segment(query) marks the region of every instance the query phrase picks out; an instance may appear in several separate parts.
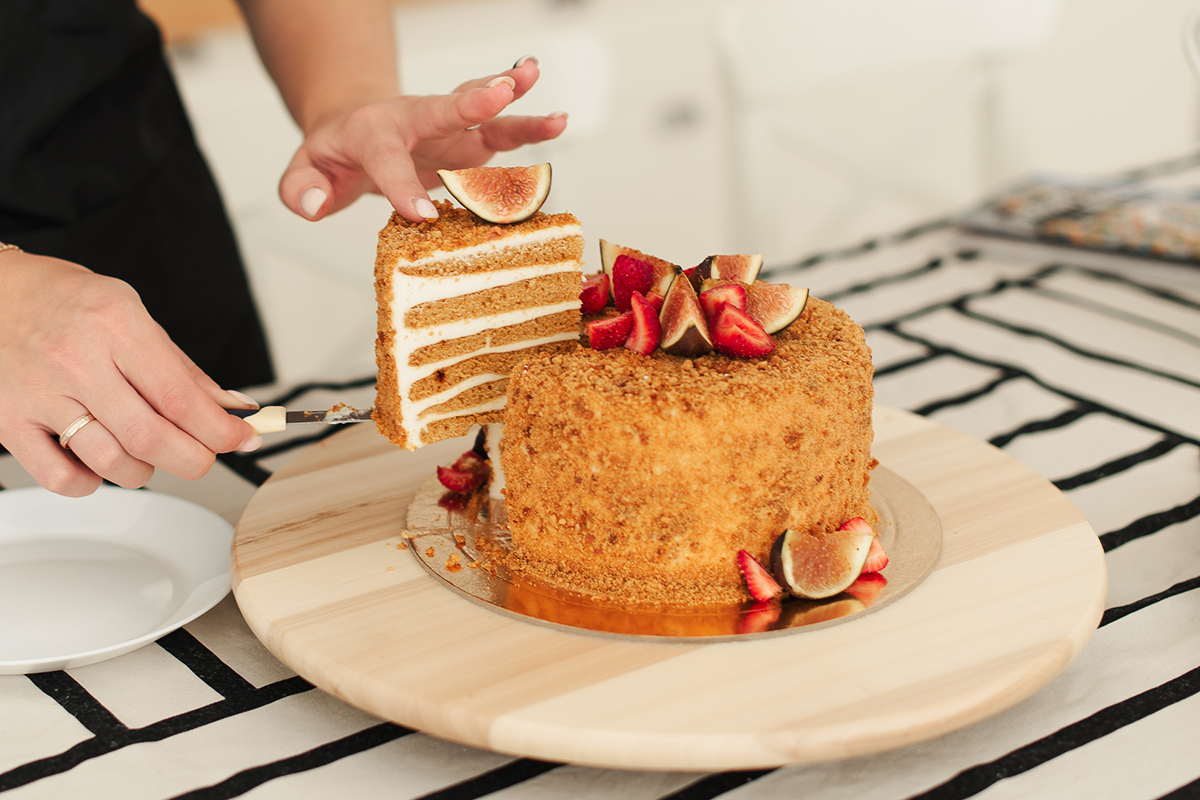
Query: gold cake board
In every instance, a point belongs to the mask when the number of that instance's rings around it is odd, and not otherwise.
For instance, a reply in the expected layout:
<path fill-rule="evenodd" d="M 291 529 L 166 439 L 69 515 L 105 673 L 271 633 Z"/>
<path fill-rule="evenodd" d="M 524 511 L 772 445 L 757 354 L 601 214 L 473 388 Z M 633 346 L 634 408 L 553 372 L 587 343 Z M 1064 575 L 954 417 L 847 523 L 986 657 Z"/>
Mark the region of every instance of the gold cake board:
<path fill-rule="evenodd" d="M 472 601 L 443 584 L 419 563 L 403 535 L 408 505 L 438 464 L 449 464 L 469 446 L 467 439 L 442 442 L 412 454 L 398 450 L 367 424 L 355 426 L 305 450 L 256 492 L 237 528 L 231 559 L 235 597 L 251 629 L 280 660 L 318 687 L 372 714 L 440 737 L 504 753 L 605 767 L 709 771 L 831 760 L 886 750 L 942 735 L 1006 709 L 1045 685 L 1076 656 L 1095 630 L 1103 611 L 1107 582 L 1103 554 L 1094 532 L 1074 506 L 1046 480 L 992 446 L 913 415 L 877 406 L 874 456 L 927 499 L 941 521 L 941 554 L 928 577 L 895 603 L 839 624 L 780 636 L 715 642 L 603 637 L 529 622 Z"/>

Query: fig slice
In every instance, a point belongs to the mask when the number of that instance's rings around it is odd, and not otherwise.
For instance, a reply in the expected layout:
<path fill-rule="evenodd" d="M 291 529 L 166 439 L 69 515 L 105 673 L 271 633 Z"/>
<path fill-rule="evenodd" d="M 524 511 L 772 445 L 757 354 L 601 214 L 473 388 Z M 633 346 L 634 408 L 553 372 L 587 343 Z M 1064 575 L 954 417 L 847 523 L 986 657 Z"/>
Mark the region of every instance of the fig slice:
<path fill-rule="evenodd" d="M 775 284 L 759 282 L 746 287 L 746 310 L 750 317 L 760 324 L 768 334 L 774 334 L 788 327 L 802 314 L 807 304 L 809 293 L 808 288 L 796 288 L 786 284 Z"/>
<path fill-rule="evenodd" d="M 619 255 L 625 255 L 648 264 L 651 268 L 651 278 L 649 287 L 641 292 L 645 295 L 653 293 L 665 298 L 680 269 L 674 264 L 658 257 L 644 253 L 633 248 L 627 247 L 600 239 L 601 264 L 603 271 L 613 277 L 613 269 Z M 612 299 L 616 300 L 615 287 L 615 279 L 612 283 L 614 293 Z"/>
<path fill-rule="evenodd" d="M 772 571 L 777 580 L 797 597 L 820 599 L 831 597 L 845 591 L 860 575 L 874 538 L 873 534 L 845 530 L 821 532 L 811 532 L 788 529 L 776 539 L 771 556 Z"/>
<path fill-rule="evenodd" d="M 549 163 L 525 167 L 477 167 L 458 170 L 438 170 L 437 174 L 451 195 L 467 209 L 485 221 L 502 224 L 519 222 L 532 216 L 546 200 L 551 186 L 551 167 Z"/>
<path fill-rule="evenodd" d="M 761 254 L 739 254 L 735 255 L 710 255 L 696 269 L 696 273 L 701 281 L 710 278 L 716 280 L 735 280 L 749 284 L 755 281 L 762 267 L 763 259 Z"/>
<path fill-rule="evenodd" d="M 689 358 L 697 357 L 712 351 L 713 345 L 705 316 L 691 282 L 680 275 L 672 284 L 665 299 L 659 316 L 662 326 L 661 349 L 672 355 Z"/>

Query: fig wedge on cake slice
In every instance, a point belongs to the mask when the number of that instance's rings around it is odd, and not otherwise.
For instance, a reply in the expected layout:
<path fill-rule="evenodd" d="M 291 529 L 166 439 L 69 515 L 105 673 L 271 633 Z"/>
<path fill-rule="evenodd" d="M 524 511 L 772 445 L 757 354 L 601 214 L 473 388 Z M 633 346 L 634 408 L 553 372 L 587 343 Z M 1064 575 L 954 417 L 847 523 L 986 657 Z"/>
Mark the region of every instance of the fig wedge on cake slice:
<path fill-rule="evenodd" d="M 713 345 L 709 332 L 707 320 L 691 283 L 680 275 L 671 285 L 660 312 L 660 319 L 662 328 L 660 348 L 671 355 L 690 358 L 701 356 L 712 351 Z"/>
<path fill-rule="evenodd" d="M 619 256 L 625 255 L 643 262 L 651 267 L 651 279 L 650 284 L 646 289 L 636 288 L 645 295 L 652 293 L 665 298 L 680 269 L 677 265 L 655 256 L 644 253 L 633 248 L 627 247 L 600 239 L 601 266 L 604 272 L 610 275 L 612 280 L 613 300 L 617 300 L 617 283 L 613 268 Z"/>
<path fill-rule="evenodd" d="M 745 310 L 769 334 L 777 333 L 790 325 L 804 312 L 809 296 L 809 290 L 805 288 L 798 288 L 785 284 L 777 284 L 759 282 L 749 285 L 746 289 L 746 301 Z"/>
<path fill-rule="evenodd" d="M 873 532 L 858 532 L 853 530 L 821 531 L 808 532 L 789 529 L 778 537 L 772 549 L 771 564 L 773 576 L 796 597 L 822 599 L 834 596 L 846 590 L 860 575 L 875 537 Z"/>
<path fill-rule="evenodd" d="M 467 209 L 485 221 L 502 224 L 519 222 L 529 218 L 540 209 L 547 197 L 551 186 L 551 167 L 549 162 L 527 167 L 477 167 L 458 170 L 438 170 L 437 174 L 451 195 Z"/>

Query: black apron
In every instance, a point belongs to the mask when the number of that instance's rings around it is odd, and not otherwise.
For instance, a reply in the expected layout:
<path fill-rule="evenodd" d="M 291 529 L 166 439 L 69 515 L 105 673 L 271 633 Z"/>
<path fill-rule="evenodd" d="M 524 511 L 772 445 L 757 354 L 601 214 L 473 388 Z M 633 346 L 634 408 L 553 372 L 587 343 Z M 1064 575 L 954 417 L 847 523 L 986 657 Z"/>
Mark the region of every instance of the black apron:
<path fill-rule="evenodd" d="M 15 244 L 29 252 L 65 259 L 131 283 L 152 315 L 196 364 L 226 389 L 272 382 L 274 376 L 265 337 L 228 218 L 211 174 L 198 148 L 165 58 L 158 28 L 138 10 L 135 0 L 0 0 L 0 241 Z"/>

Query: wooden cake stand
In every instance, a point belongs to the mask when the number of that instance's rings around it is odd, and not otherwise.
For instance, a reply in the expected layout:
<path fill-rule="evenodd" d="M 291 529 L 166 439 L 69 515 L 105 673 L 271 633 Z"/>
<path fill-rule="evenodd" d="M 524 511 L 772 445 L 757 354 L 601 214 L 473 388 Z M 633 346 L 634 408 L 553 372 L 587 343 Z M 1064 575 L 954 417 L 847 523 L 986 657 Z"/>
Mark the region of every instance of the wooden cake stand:
<path fill-rule="evenodd" d="M 368 423 L 351 427 L 300 454 L 256 492 L 237 528 L 231 558 L 235 598 L 254 633 L 285 664 L 325 691 L 377 716 L 443 738 L 508 754 L 606 767 L 706 771 L 832 760 L 895 748 L 950 732 L 1008 708 L 1046 684 L 1076 656 L 1093 633 L 1103 613 L 1107 580 L 1104 558 L 1095 533 L 1074 506 L 1050 483 L 996 448 L 911 414 L 877 406 L 874 456 L 919 491 L 936 511 L 942 530 L 941 554 L 929 577 L 896 602 L 840 624 L 760 639 L 712 642 L 621 639 L 533 624 L 466 599 L 433 577 L 402 544 L 408 503 L 439 464 L 449 464 L 470 445 L 461 440 L 442 442 L 412 454 L 398 450 Z"/>

